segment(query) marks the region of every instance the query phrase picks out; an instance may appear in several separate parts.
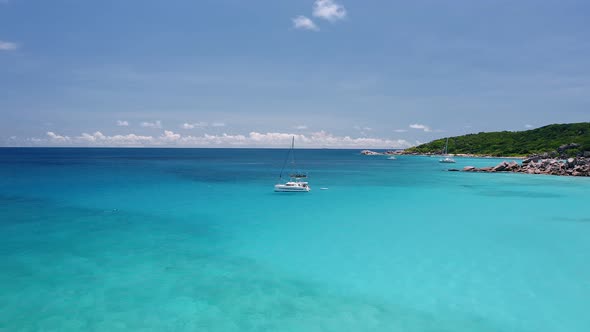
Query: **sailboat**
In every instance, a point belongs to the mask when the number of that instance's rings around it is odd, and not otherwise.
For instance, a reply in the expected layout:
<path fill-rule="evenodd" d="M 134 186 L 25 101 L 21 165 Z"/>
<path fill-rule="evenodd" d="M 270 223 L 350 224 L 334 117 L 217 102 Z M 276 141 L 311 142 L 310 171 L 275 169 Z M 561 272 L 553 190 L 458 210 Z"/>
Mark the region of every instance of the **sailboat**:
<path fill-rule="evenodd" d="M 307 180 L 307 174 L 302 172 L 296 171 L 295 165 L 294 144 L 294 137 L 293 135 L 291 147 L 289 151 L 286 159 L 280 174 L 279 179 L 280 183 L 276 184 L 274 187 L 274 192 L 309 192 L 311 189 L 308 184 Z M 288 174 L 289 180 L 283 183 L 283 174 L 290 159 L 292 172 Z"/>
<path fill-rule="evenodd" d="M 440 163 L 455 163 L 456 161 L 448 155 L 448 137 L 447 137 L 445 146 L 444 153 L 445 158 L 439 160 Z"/>

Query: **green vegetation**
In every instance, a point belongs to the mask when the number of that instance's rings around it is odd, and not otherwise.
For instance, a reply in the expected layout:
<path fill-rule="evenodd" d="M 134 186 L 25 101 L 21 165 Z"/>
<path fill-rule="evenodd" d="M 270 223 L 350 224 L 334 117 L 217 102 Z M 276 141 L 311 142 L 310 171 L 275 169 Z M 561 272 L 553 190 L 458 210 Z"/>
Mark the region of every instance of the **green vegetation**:
<path fill-rule="evenodd" d="M 580 144 L 580 146 L 566 150 L 565 155 L 574 156 L 590 150 L 590 122 L 570 124 L 554 124 L 531 130 L 516 132 L 507 131 L 471 134 L 449 138 L 448 153 L 453 154 L 469 154 L 499 156 L 522 156 L 557 151 L 560 146 L 572 143 Z M 441 153 L 444 148 L 446 137 L 434 141 L 404 150 L 411 153 Z"/>

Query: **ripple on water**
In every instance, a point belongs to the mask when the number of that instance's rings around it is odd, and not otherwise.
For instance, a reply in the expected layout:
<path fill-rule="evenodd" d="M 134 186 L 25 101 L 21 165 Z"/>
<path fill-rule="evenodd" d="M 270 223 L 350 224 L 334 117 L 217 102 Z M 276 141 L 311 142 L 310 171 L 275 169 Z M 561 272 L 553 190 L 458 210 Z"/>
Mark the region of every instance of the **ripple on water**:
<path fill-rule="evenodd" d="M 558 217 L 554 217 L 551 219 L 558 221 L 568 222 L 581 223 L 590 223 L 590 217 L 584 217 L 576 218 L 559 216 Z"/>
<path fill-rule="evenodd" d="M 564 196 L 559 194 L 554 193 L 550 193 L 534 191 L 529 191 L 507 190 L 487 190 L 485 191 L 481 191 L 477 194 L 481 196 L 496 197 L 508 197 L 512 198 L 512 197 L 535 198 L 559 198 Z"/>

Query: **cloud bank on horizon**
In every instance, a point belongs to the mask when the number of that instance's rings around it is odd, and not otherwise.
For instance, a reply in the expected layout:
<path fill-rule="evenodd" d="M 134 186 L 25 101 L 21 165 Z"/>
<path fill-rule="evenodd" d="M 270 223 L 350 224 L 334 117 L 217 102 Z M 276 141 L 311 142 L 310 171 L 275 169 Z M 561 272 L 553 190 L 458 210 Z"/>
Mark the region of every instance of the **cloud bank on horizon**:
<path fill-rule="evenodd" d="M 47 132 L 45 137 L 39 138 L 28 138 L 24 141 L 26 146 L 60 147 L 185 147 L 274 147 L 283 148 L 288 147 L 293 136 L 297 142 L 298 147 L 349 148 L 384 148 L 395 149 L 411 147 L 413 144 L 403 139 L 393 140 L 363 137 L 355 138 L 348 136 L 336 136 L 323 131 L 306 134 L 269 132 L 267 133 L 251 132 L 246 135 L 237 134 L 233 135 L 224 133 L 217 135 L 204 134 L 199 136 L 179 134 L 165 129 L 161 135 L 139 135 L 135 134 L 113 135 L 105 135 L 100 131 L 73 136 L 62 135 L 51 131 Z"/>
<path fill-rule="evenodd" d="M 411 2 L 336 0 L 281 1 L 243 4 L 230 0 L 210 2 L 149 3 L 138 0 L 114 1 L 111 7 L 92 1 L 73 6 L 66 0 L 43 2 L 0 0 L 0 146 L 245 146 L 284 146 L 284 135 L 301 135 L 302 147 L 367 147 L 400 148 L 442 137 L 485 131 L 525 130 L 553 123 L 581 122 L 590 119 L 590 45 L 588 41 L 590 2 L 578 0 L 538 4 L 532 1 L 506 3 L 459 0 L 451 2 L 429 2 L 427 10 L 423 4 Z M 100 23 L 94 17 L 109 17 L 109 26 Z M 83 30 L 77 27 L 80 21 L 86 22 Z M 34 22 L 23 28 L 22 21 Z M 144 36 L 157 36 L 156 42 Z"/>

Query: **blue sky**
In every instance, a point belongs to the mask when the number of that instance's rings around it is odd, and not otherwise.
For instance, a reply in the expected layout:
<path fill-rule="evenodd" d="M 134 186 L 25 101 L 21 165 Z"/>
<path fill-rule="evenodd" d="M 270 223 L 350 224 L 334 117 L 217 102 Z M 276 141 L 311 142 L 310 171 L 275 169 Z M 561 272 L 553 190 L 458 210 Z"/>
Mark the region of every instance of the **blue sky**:
<path fill-rule="evenodd" d="M 289 1 L 199 0 L 143 1 L 135 0 L 53 0 L 0 0 L 0 145 L 91 146 L 282 146 L 293 133 L 304 147 L 404 147 L 436 138 L 473 132 L 500 130 L 521 130 L 553 123 L 590 121 L 590 1 L 489 1 L 295 0 Z"/>

